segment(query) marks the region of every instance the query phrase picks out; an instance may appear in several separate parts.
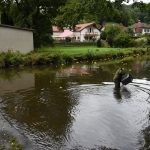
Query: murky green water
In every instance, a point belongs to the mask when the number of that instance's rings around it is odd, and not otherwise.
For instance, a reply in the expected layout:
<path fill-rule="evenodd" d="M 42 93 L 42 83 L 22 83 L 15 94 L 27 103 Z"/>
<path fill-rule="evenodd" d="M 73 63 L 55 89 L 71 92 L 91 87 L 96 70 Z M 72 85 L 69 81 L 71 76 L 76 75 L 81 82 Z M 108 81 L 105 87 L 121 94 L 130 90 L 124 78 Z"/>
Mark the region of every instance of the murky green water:
<path fill-rule="evenodd" d="M 43 150 L 98 150 L 107 148 L 125 150 L 142 150 L 150 148 L 150 101 L 149 97 L 150 93 L 150 59 L 144 58 L 140 60 L 135 58 L 134 60 L 130 60 L 117 63 L 100 63 L 90 65 L 78 64 L 72 66 L 59 68 L 59 69 L 50 67 L 40 68 L 12 69 L 0 71 L 0 122 L 1 130 L 8 130 L 17 136 L 22 141 L 24 149 Z M 120 91 L 115 91 L 112 81 L 113 76 L 118 67 L 124 67 L 126 71 L 131 73 L 135 79 L 133 84 L 122 87 Z M 1 144 L 3 143 L 1 136 L 0 138 Z"/>

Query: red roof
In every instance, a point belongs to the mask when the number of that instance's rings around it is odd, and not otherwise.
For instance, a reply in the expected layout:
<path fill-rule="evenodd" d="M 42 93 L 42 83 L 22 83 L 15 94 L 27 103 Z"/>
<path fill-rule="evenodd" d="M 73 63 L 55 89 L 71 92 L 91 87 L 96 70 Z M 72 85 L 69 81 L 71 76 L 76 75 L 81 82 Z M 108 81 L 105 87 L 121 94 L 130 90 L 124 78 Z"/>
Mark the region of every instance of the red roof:
<path fill-rule="evenodd" d="M 63 32 L 63 31 L 60 27 L 56 26 L 52 26 L 53 33 L 54 32 Z"/>
<path fill-rule="evenodd" d="M 75 25 L 75 32 L 80 32 L 81 31 L 85 28 L 91 26 L 96 26 L 94 27 L 98 28 L 95 22 L 93 22 L 89 23 L 79 24 Z M 60 27 L 56 26 L 54 26 L 52 28 L 54 33 L 55 32 L 63 32 L 63 31 Z M 64 27 L 63 29 L 65 29 Z"/>
<path fill-rule="evenodd" d="M 150 25 L 149 25 L 145 23 L 142 23 L 139 19 L 138 23 L 136 23 L 132 26 L 135 30 L 135 32 L 142 32 L 142 29 L 145 28 L 149 28 L 150 30 Z"/>
<path fill-rule="evenodd" d="M 79 24 L 78 23 L 75 27 L 75 31 L 78 32 L 79 32 L 85 28 L 89 26 L 95 25 L 96 27 L 96 23 L 94 22 L 90 22 L 92 23 Z"/>

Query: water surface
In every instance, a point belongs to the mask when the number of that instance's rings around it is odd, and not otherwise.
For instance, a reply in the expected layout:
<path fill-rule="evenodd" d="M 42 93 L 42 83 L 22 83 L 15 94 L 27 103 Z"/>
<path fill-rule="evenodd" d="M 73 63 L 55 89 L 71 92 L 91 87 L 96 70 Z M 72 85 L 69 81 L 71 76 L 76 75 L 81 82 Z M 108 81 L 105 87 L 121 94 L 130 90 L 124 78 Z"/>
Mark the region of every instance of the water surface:
<path fill-rule="evenodd" d="M 107 149 L 129 150 L 146 149 L 150 148 L 150 101 L 149 97 L 150 93 L 150 58 L 136 59 L 133 60 L 109 63 L 80 64 L 76 64 L 71 66 L 58 68 L 46 67 L 35 68 L 17 69 L 0 70 L 0 100 L 1 130 L 7 130 L 8 128 L 7 124 L 11 126 L 13 132 L 22 135 L 20 137 L 24 144 L 24 149 L 47 150 L 84 150 Z M 134 83 L 126 86 L 122 86 L 119 91 L 115 91 L 112 79 L 118 67 L 125 67 L 126 72 L 130 72 L 135 78 Z"/>

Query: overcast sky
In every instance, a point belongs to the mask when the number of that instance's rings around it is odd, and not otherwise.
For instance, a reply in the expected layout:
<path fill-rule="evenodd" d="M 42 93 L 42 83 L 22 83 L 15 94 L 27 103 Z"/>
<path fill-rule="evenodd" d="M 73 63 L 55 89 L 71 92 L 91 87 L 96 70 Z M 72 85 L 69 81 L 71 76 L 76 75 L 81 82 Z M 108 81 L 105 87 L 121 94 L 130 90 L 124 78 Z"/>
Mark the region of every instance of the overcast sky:
<path fill-rule="evenodd" d="M 145 3 L 150 3 L 150 0 L 135 0 L 139 2 L 142 1 Z M 130 0 L 130 3 L 126 3 L 128 4 L 132 4 L 133 2 L 133 0 Z M 116 1 L 114 0 L 109 0 L 112 1 Z"/>
<path fill-rule="evenodd" d="M 145 3 L 150 3 L 150 0 L 136 0 L 140 2 L 141 1 L 143 1 Z M 133 0 L 131 0 L 130 4 L 133 3 Z"/>

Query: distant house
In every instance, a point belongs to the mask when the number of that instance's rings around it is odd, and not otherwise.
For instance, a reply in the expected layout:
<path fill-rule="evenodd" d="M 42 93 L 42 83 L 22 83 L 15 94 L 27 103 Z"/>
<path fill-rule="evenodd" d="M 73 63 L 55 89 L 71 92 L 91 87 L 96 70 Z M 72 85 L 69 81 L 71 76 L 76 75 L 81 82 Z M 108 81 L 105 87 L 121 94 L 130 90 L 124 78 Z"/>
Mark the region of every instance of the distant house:
<path fill-rule="evenodd" d="M 58 30 L 56 30 L 56 27 L 53 27 L 53 38 L 58 40 L 62 40 L 60 39 L 64 40 L 66 37 L 70 37 L 72 40 L 73 41 L 83 42 L 88 41 L 94 41 L 100 38 L 100 35 L 101 33 L 97 26 L 95 22 L 90 22 L 92 23 L 78 24 L 76 25 L 74 29 L 74 31 L 70 31 L 69 29 L 64 29 L 63 33 L 62 30 L 61 30 L 57 27 Z"/>
<path fill-rule="evenodd" d="M 53 36 L 52 35 L 53 39 L 58 40 L 60 39 L 60 36 L 59 35 L 64 32 L 64 30 L 57 26 L 52 26 Z"/>
<path fill-rule="evenodd" d="M 139 20 L 138 22 L 131 26 L 131 27 L 133 30 L 135 36 L 143 35 L 146 34 L 150 34 L 150 25 L 146 24 L 147 23 L 143 23 Z"/>
<path fill-rule="evenodd" d="M 29 29 L 24 29 L 12 26 L 4 25 L 0 24 L 0 51 L 5 51 L 12 50 L 16 51 L 16 50 L 22 53 L 27 53 L 33 50 L 34 50 L 33 34 L 33 30 Z"/>

